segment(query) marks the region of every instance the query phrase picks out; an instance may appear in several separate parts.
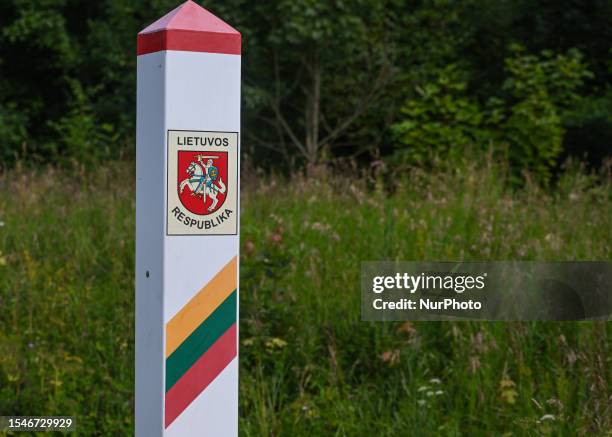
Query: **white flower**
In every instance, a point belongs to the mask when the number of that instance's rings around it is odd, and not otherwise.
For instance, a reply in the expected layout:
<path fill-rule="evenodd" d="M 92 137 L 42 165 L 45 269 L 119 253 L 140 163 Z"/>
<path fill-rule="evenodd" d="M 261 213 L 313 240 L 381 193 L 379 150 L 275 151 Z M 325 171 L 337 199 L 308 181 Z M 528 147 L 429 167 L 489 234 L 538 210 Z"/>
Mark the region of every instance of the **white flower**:
<path fill-rule="evenodd" d="M 441 390 L 437 390 L 435 393 L 436 396 L 439 396 L 444 394 L 445 393 Z"/>
<path fill-rule="evenodd" d="M 418 392 L 422 392 L 429 389 L 429 387 L 427 386 L 422 386 L 418 388 Z"/>
<path fill-rule="evenodd" d="M 540 418 L 540 421 L 555 420 L 555 416 L 551 414 L 546 414 Z"/>
<path fill-rule="evenodd" d="M 433 378 L 428 381 L 432 384 L 441 384 L 441 380 L 437 378 Z"/>

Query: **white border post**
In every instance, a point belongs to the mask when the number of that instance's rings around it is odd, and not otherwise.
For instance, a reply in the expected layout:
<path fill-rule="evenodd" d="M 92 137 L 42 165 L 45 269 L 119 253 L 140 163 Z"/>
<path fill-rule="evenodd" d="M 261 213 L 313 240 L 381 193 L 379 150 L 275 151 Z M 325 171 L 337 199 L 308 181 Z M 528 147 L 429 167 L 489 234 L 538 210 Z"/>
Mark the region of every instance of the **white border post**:
<path fill-rule="evenodd" d="M 139 33 L 137 68 L 136 277 L 136 435 L 144 437 L 169 436 L 238 436 L 238 295 L 240 94 L 241 36 L 237 31 L 192 1 L 187 1 Z"/>

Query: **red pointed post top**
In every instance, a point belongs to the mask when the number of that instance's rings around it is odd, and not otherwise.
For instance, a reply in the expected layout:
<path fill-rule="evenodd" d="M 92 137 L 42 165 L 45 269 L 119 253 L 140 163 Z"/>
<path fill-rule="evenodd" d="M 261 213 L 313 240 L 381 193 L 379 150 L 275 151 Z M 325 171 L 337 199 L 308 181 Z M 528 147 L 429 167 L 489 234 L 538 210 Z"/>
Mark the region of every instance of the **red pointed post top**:
<path fill-rule="evenodd" d="M 229 54 L 241 55 L 241 36 L 238 31 L 193 1 L 189 0 L 184 3 L 141 31 L 138 35 L 137 42 L 137 56 L 165 50 L 188 51 Z"/>

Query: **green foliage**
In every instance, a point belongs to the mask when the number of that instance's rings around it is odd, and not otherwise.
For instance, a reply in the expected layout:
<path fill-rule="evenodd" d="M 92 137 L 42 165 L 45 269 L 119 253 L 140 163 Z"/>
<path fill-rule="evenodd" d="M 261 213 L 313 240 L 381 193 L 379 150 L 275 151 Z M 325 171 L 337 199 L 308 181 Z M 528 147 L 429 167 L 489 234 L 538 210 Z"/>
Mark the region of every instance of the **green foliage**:
<path fill-rule="evenodd" d="M 577 128 L 589 132 L 588 153 L 598 146 L 603 156 L 610 139 L 612 110 L 608 103 L 598 106 L 603 112 L 596 120 L 589 111 L 573 111 L 570 124 L 566 123 L 566 108 L 601 100 L 610 87 L 610 52 L 612 4 L 606 0 L 589 2 L 529 0 L 502 2 L 490 0 L 429 0 L 418 2 L 395 0 L 322 1 L 315 0 L 251 2 L 232 0 L 202 4 L 240 30 L 244 37 L 244 151 L 259 164 L 290 165 L 351 155 L 365 158 L 394 151 L 398 132 L 390 127 L 414 116 L 425 124 L 421 127 L 404 126 L 410 150 L 427 151 L 427 143 L 446 151 L 450 142 L 471 140 L 501 149 L 508 145 L 518 172 L 523 165 L 547 175 L 560 147 L 570 151 L 586 143 Z M 7 0 L 0 3 L 0 131 L 0 156 L 4 166 L 10 166 L 25 152 L 29 161 L 79 161 L 133 154 L 135 105 L 135 33 L 179 4 L 172 0 L 102 0 L 94 2 L 71 0 Z M 503 142 L 481 139 L 481 129 L 490 130 L 495 140 L 508 128 L 511 132 Z M 502 125 L 491 99 L 502 101 L 508 125 Z M 587 64 L 594 76 L 577 88 L 586 77 L 579 72 Z M 526 48 L 520 56 L 511 50 L 516 41 Z M 581 94 L 581 103 L 564 99 L 570 93 Z M 566 54 L 572 47 L 580 51 L 584 58 Z M 82 89 L 86 100 L 79 100 L 74 88 Z M 539 147 L 532 143 L 538 136 L 546 142 Z M 437 83 L 447 77 L 453 85 Z M 435 101 L 452 107 L 434 107 Z M 520 154 L 530 155 L 524 163 Z"/>
<path fill-rule="evenodd" d="M 393 75 L 394 43 L 393 27 L 386 26 L 389 8 L 394 7 L 391 1 L 362 0 L 349 2 L 312 0 L 294 1 L 279 0 L 255 6 L 255 14 L 245 18 L 246 40 L 252 42 L 246 50 L 251 54 L 246 60 L 247 103 L 250 110 L 247 114 L 247 123 L 256 126 L 264 125 L 271 128 L 253 130 L 250 134 L 254 140 L 245 149 L 262 161 L 269 155 L 268 148 L 311 164 L 316 162 L 342 138 L 352 137 L 358 144 L 378 134 L 363 126 L 365 118 L 373 114 L 389 88 Z"/>
<path fill-rule="evenodd" d="M 564 54 L 555 54 L 546 50 L 539 56 L 524 54 L 522 48 L 517 47 L 515 56 L 506 60 L 507 69 L 510 76 L 504 84 L 504 89 L 510 92 L 513 99 L 505 125 L 503 126 L 505 138 L 510 145 L 510 161 L 519 164 L 521 169 L 529 169 L 546 181 L 551 177 L 551 170 L 562 151 L 562 144 L 565 131 L 562 117 L 563 111 L 579 100 L 578 91 L 584 80 L 593 76 L 584 63 L 582 55 L 578 50 L 571 50 Z"/>
<path fill-rule="evenodd" d="M 21 0 L 15 0 L 14 4 L 16 15 L 13 21 L 2 29 L 2 39 L 12 45 L 17 45 L 52 53 L 51 60 L 53 67 L 64 68 L 74 65 L 77 59 L 77 53 L 71 45 L 70 37 L 66 25 L 66 19 L 63 14 L 63 9 L 66 5 L 66 0 L 47 0 L 43 1 Z"/>
<path fill-rule="evenodd" d="M 56 143 L 52 143 L 49 147 L 60 148 L 53 150 L 55 156 L 60 155 L 56 159 L 61 162 L 66 159 L 70 162 L 83 164 L 90 167 L 111 156 L 111 147 L 118 149 L 117 144 L 119 140 L 118 136 L 114 131 L 113 125 L 107 123 L 100 125 L 92 110 L 86 94 L 78 82 L 71 81 L 72 88 L 74 96 L 74 100 L 67 115 L 62 117 L 57 122 L 49 121 L 50 126 L 57 134 L 59 139 Z"/>
<path fill-rule="evenodd" d="M 556 164 L 556 160 L 562 151 L 561 146 L 564 132 L 560 118 L 554 105 L 545 100 L 540 100 L 536 97 L 532 96 L 514 105 L 511 110 L 511 115 L 504 126 L 506 130 L 505 137 L 510 143 L 509 152 L 510 161 L 520 165 L 519 170 L 528 168 L 544 180 L 548 180 L 551 174 L 551 168 Z"/>
<path fill-rule="evenodd" d="M 438 154 L 452 160 L 460 158 L 467 146 L 480 143 L 486 135 L 484 130 L 488 121 L 487 116 L 477 103 L 467 95 L 466 82 L 461 80 L 457 66 L 451 65 L 440 72 L 433 82 L 416 87 L 415 98 L 409 98 L 401 109 L 402 121 L 395 124 L 392 128 L 402 146 L 393 157 L 403 163 L 424 165 Z"/>
<path fill-rule="evenodd" d="M 393 157 L 403 162 L 423 165 L 438 155 L 452 161 L 462 156 L 468 146 L 484 149 L 495 145 L 497 149 L 508 150 L 507 158 L 517 172 L 527 170 L 539 177 L 544 182 L 548 181 L 561 153 L 564 134 L 563 115 L 568 108 L 580 101 L 579 89 L 592 74 L 587 68 L 579 51 L 571 50 L 564 54 L 555 54 L 546 50 L 539 56 L 524 53 L 524 49 L 516 46 L 514 56 L 506 60 L 506 79 L 502 87 L 506 94 L 503 100 L 491 95 L 484 106 L 468 94 L 466 82 L 461 80 L 461 74 L 456 66 L 452 65 L 439 72 L 433 81 L 416 88 L 415 96 L 408 99 L 401 109 L 403 120 L 392 127 L 401 146 Z"/>
<path fill-rule="evenodd" d="M 416 172 L 397 180 L 394 195 L 367 189 L 363 180 L 322 174 L 317 180 L 256 178 L 243 185 L 240 324 L 240 431 L 242 436 L 323 436 L 488 435 L 550 433 L 554 435 L 603 435 L 611 428 L 612 324 L 603 322 L 565 323 L 365 323 L 360 320 L 360 262 L 365 259 L 566 260 L 610 260 L 611 182 L 570 170 L 564 175 L 557 190 L 548 193 L 535 184 L 514 192 L 503 181 L 504 167 L 473 156 L 444 171 Z M 134 210 L 133 163 L 78 174 L 41 169 L 3 173 L 0 180 L 0 410 L 5 414 L 76 414 L 79 436 L 133 435 L 134 345 Z"/>
<path fill-rule="evenodd" d="M 518 99 L 526 99 L 534 97 L 549 101 L 559 108 L 565 108 L 579 100 L 580 95 L 576 92 L 583 84 L 585 79 L 594 77 L 586 67 L 582 53 L 576 49 L 572 49 L 564 54 L 556 54 L 548 50 L 543 51 L 540 56 L 525 53 L 525 49 L 520 46 L 513 46 L 514 56 L 506 59 L 506 66 L 510 76 L 504 83 L 504 88 L 510 91 L 513 96 Z"/>
<path fill-rule="evenodd" d="M 14 103 L 10 103 L 5 106 L 0 105 L 0 137 L 4 145 L 0 150 L 0 158 L 1 162 L 9 162 L 16 158 L 27 138 L 26 133 L 27 119 L 24 113 L 18 110 Z"/>

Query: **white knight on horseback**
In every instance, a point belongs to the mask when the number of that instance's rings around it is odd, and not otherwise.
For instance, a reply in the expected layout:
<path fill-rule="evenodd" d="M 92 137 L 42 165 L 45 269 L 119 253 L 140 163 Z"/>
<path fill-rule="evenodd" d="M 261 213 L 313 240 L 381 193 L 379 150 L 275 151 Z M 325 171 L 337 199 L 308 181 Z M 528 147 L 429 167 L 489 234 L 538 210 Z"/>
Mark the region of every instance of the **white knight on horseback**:
<path fill-rule="evenodd" d="M 198 162 L 192 161 L 189 165 L 186 171 L 189 176 L 180 183 L 179 190 L 181 194 L 186 187 L 189 187 L 192 196 L 202 196 L 204 204 L 208 195 L 212 200 L 212 204 L 208 207 L 208 211 L 213 211 L 218 203 L 217 193 L 226 194 L 226 187 L 219 175 L 219 171 L 217 167 L 213 165 L 213 157 L 209 156 L 197 155 Z M 206 164 L 202 161 L 207 158 Z"/>

